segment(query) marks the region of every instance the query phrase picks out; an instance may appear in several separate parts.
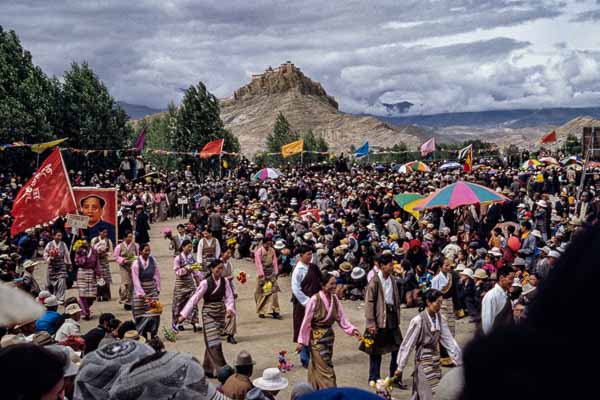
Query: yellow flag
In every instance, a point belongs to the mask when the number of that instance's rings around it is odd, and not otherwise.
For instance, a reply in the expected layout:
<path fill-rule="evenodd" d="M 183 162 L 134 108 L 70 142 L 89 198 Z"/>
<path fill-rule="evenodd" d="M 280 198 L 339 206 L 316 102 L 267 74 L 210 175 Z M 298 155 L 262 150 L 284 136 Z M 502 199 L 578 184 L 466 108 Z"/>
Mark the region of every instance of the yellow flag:
<path fill-rule="evenodd" d="M 303 140 L 299 140 L 285 145 L 281 147 L 281 152 L 283 157 L 285 158 L 293 155 L 298 154 L 303 152 L 304 142 Z"/>
<path fill-rule="evenodd" d="M 31 150 L 36 153 L 41 153 L 45 151 L 45 150 L 58 145 L 68 139 L 64 138 L 63 139 L 59 139 L 54 141 L 43 143 L 38 144 L 34 144 L 31 146 Z"/>

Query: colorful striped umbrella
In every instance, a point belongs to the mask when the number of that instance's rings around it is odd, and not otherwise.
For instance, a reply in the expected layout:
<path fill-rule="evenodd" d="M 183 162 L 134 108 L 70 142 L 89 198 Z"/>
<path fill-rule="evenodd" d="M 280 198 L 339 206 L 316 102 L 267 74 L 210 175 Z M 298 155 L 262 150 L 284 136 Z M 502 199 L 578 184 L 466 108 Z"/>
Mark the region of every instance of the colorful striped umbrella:
<path fill-rule="evenodd" d="M 401 166 L 398 170 L 399 173 L 405 173 L 405 174 L 411 171 L 427 172 L 431 171 L 429 167 L 424 163 L 420 161 L 413 161 L 405 164 Z"/>
<path fill-rule="evenodd" d="M 540 161 L 533 159 L 529 159 L 522 164 L 521 169 L 526 169 L 535 168 L 541 165 L 542 164 Z"/>
<path fill-rule="evenodd" d="M 583 164 L 583 160 L 578 156 L 571 156 L 567 158 L 562 160 L 561 159 L 561 164 L 564 165 L 581 164 L 579 165 Z"/>
<path fill-rule="evenodd" d="M 254 180 L 259 180 L 263 181 L 269 179 L 275 179 L 283 175 L 279 170 L 272 168 L 263 168 L 255 174 L 252 178 Z"/>
<path fill-rule="evenodd" d="M 461 206 L 468 205 L 486 203 L 503 202 L 509 200 L 506 197 L 485 186 L 463 181 L 459 181 L 440 189 L 426 197 L 415 209 L 420 210 L 436 208 L 447 208 L 454 209 Z"/>
<path fill-rule="evenodd" d="M 553 157 L 543 157 L 538 160 L 541 162 L 547 164 L 558 164 L 558 161 Z"/>
<path fill-rule="evenodd" d="M 439 167 L 440 171 L 463 168 L 463 165 L 453 161 L 444 164 Z"/>
<path fill-rule="evenodd" d="M 419 205 L 424 196 L 417 193 L 404 193 L 394 196 L 396 203 L 404 210 L 412 215 L 417 219 L 420 217 L 420 213 L 414 208 Z"/>

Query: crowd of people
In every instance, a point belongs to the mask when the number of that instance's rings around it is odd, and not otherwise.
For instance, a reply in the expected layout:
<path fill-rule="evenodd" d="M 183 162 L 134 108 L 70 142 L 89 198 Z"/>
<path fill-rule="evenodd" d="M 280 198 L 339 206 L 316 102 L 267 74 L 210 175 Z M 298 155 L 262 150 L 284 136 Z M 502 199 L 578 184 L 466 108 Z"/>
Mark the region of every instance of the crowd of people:
<path fill-rule="evenodd" d="M 431 162 L 431 171 L 402 174 L 390 165 L 352 164 L 343 158 L 335 162 L 285 168 L 280 178 L 264 181 L 249 180 L 255 166 L 244 162 L 223 177 L 195 175 L 189 167 L 182 171 L 168 172 L 137 164 L 135 175 L 125 162 L 119 170 L 98 173 L 69 171 L 73 186 L 119 187 L 118 240 L 113 244 L 104 231 L 92 239 L 82 232 L 76 237 L 62 218 L 29 229 L 16 237 L 10 237 L 10 205 L 25 178 L 14 174 L 0 174 L 0 279 L 27 293 L 46 309 L 40 318 L 4 327 L 0 355 L 0 364 L 16 362 L 26 354 L 53 373 L 19 398 L 76 398 L 140 398 L 142 388 L 160 399 L 177 391 L 191 398 L 273 399 L 288 384 L 278 369 L 267 368 L 259 379 L 251 380 L 254 362 L 249 352 L 240 352 L 231 368 L 222 351 L 222 340 L 236 344 L 236 281 L 246 277 L 234 274 L 236 258 L 252 261 L 256 268 L 256 319 L 283 319 L 279 305 L 280 279 L 291 280 L 293 340 L 307 373 L 307 383 L 295 385 L 292 397 L 337 386 L 332 354 L 335 342 L 334 323 L 359 342 L 359 349 L 369 355 L 369 382 L 380 382 L 382 355 L 391 354 L 391 363 L 383 376 L 393 377 L 389 383 L 400 390 L 409 388 L 403 377 L 410 355 L 414 352 L 413 399 L 433 399 L 441 384 L 442 368 L 463 365 L 463 351 L 455 339 L 455 321 L 466 318 L 478 338 L 526 324 L 543 282 L 547 282 L 572 241 L 597 223 L 600 213 L 600 173 L 589 176 L 580 192 L 578 164 L 542 166 L 526 169 L 500 162 L 493 168 L 482 166 L 469 173 L 441 168 L 441 162 Z M 394 196 L 405 193 L 428 194 L 460 180 L 480 184 L 503 195 L 504 201 L 487 204 L 473 204 L 453 209 L 441 207 L 417 212 L 400 207 Z M 175 275 L 171 316 L 165 338 L 181 334 L 188 326 L 203 333 L 205 352 L 202 363 L 186 353 L 165 352 L 158 332 L 163 309 L 159 299 L 162 274 Z M 112 301 L 109 261 L 117 262 L 121 277 L 117 303 L 133 314 L 131 320 L 120 321 L 111 314 L 100 314 L 98 328 L 81 333 L 78 321 L 93 319 L 94 301 Z M 173 266 L 161 266 L 152 254 L 149 235 L 150 224 L 181 216 L 182 211 L 190 219 L 162 232 L 173 251 Z M 364 324 L 356 327 L 346 317 L 343 301 L 364 301 Z M 419 308 L 405 332 L 400 329 L 401 309 Z M 43 261 L 49 266 L 46 282 L 37 282 L 33 271 Z M 66 297 L 66 290 L 76 283 L 78 298 Z M 219 379 L 214 387 L 206 378 Z"/>

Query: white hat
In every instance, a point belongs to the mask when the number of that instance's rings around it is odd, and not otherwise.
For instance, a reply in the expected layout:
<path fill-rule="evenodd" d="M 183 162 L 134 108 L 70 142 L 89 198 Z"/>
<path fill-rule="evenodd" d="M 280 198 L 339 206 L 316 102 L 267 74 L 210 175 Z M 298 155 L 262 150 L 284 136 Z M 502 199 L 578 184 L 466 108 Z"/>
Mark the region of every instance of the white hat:
<path fill-rule="evenodd" d="M 540 200 L 536 202 L 537 205 L 541 207 L 546 208 L 547 206 L 547 204 L 545 200 Z"/>
<path fill-rule="evenodd" d="M 524 203 L 520 203 L 519 205 L 518 203 L 517 209 L 522 208 L 526 208 L 526 205 Z"/>
<path fill-rule="evenodd" d="M 51 295 L 44 300 L 44 306 L 47 307 L 53 307 L 62 304 L 62 302 L 58 301 L 57 297 L 53 295 Z"/>
<path fill-rule="evenodd" d="M 542 238 L 542 235 L 540 231 L 536 229 L 536 230 L 531 231 L 531 235 L 538 238 Z"/>
<path fill-rule="evenodd" d="M 374 231 L 376 230 L 376 227 L 374 223 L 369 223 L 367 226 L 368 231 L 369 230 Z"/>
<path fill-rule="evenodd" d="M 288 385 L 288 380 L 282 377 L 281 371 L 277 368 L 268 368 L 263 371 L 262 377 L 258 378 L 253 381 L 253 385 L 258 388 L 262 390 L 269 391 L 277 391 L 285 389 Z"/>
<path fill-rule="evenodd" d="M 458 237 L 455 235 L 450 237 L 450 242 L 455 243 L 458 241 Z"/>
<path fill-rule="evenodd" d="M 0 307 L 0 326 L 11 326 L 22 323 L 26 321 L 31 321 L 36 320 L 43 315 L 44 311 L 43 307 L 37 302 L 27 293 L 20 289 L 3 284 L 0 284 L 0 304 L 4 306 L 4 307 Z M 6 304 L 11 306 L 9 307 L 5 307 Z"/>
<path fill-rule="evenodd" d="M 352 279 L 357 280 L 362 279 L 365 275 L 366 274 L 364 269 L 360 267 L 354 267 L 351 273 L 351 277 Z"/>
<path fill-rule="evenodd" d="M 312 232 L 306 232 L 303 236 L 304 240 L 308 241 L 309 240 L 313 240 L 314 238 L 314 236 Z"/>
<path fill-rule="evenodd" d="M 460 275 L 465 275 L 469 277 L 469 278 L 473 278 L 473 273 L 472 269 L 468 268 L 466 268 L 460 272 Z"/>
<path fill-rule="evenodd" d="M 82 311 L 80 307 L 77 303 L 72 303 L 74 304 L 69 304 L 65 309 L 65 313 L 68 315 L 73 315 L 78 313 Z"/>
<path fill-rule="evenodd" d="M 503 255 L 497 247 L 493 247 L 492 249 L 488 251 L 488 253 L 494 256 L 499 257 Z"/>
<path fill-rule="evenodd" d="M 559 258 L 561 254 L 557 251 L 555 250 L 553 250 L 549 252 L 548 257 L 555 258 Z"/>
<path fill-rule="evenodd" d="M 28 342 L 27 341 L 23 335 L 7 334 L 2 337 L 0 341 L 0 348 L 5 348 L 9 346 Z"/>
<path fill-rule="evenodd" d="M 280 239 L 281 240 L 277 240 L 273 247 L 278 250 L 280 250 L 286 247 L 284 241 Z"/>
<path fill-rule="evenodd" d="M 463 263 L 459 263 L 455 269 L 455 271 L 460 272 L 465 270 L 466 268 L 466 267 Z"/>
<path fill-rule="evenodd" d="M 520 278 L 515 277 L 513 281 L 513 282 L 512 286 L 515 287 L 521 287 L 522 289 L 522 285 L 519 279 Z"/>

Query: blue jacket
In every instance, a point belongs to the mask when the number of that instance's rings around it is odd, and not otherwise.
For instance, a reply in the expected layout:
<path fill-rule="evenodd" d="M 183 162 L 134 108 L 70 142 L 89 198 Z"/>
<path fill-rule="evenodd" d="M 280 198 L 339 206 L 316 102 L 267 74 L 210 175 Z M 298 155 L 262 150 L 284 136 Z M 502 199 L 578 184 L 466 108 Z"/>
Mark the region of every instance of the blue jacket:
<path fill-rule="evenodd" d="M 36 332 L 45 331 L 49 333 L 50 335 L 54 335 L 62 323 L 62 315 L 56 311 L 52 311 L 48 310 L 41 318 L 37 320 L 35 325 L 36 329 L 35 330 Z"/>

